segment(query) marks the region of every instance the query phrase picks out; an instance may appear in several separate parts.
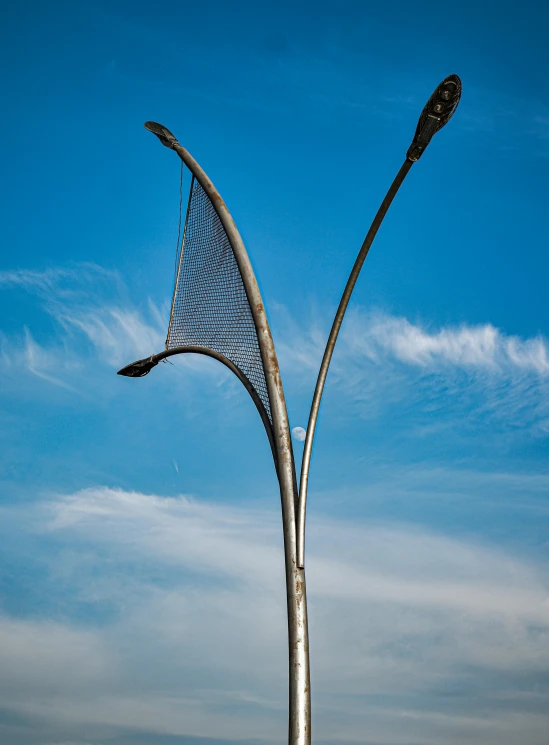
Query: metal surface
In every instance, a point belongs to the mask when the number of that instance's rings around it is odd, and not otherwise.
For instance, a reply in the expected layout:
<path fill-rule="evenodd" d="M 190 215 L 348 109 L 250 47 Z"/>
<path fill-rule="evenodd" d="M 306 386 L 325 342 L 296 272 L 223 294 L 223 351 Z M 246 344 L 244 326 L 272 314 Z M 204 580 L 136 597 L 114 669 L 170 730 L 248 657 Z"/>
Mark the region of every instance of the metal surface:
<path fill-rule="evenodd" d="M 184 227 L 166 344 L 166 348 L 191 345 L 206 347 L 219 353 L 234 363 L 252 384 L 270 417 L 270 401 L 256 327 L 240 268 L 226 231 L 211 201 L 199 181 L 193 175 Z"/>
<path fill-rule="evenodd" d="M 239 368 L 233 362 L 223 355 L 206 347 L 188 345 L 171 348 L 130 364 L 119 370 L 117 374 L 128 377 L 142 377 L 146 375 L 161 361 L 171 356 L 188 353 L 194 353 L 208 356 L 222 363 L 234 373 L 243 384 L 250 395 L 260 415 L 266 431 L 273 455 L 275 467 L 278 473 L 277 455 L 274 441 L 272 425 L 267 411 L 254 386 Z"/>
<path fill-rule="evenodd" d="M 416 162 L 421 156 L 436 132 L 446 125 L 457 109 L 461 96 L 462 87 L 460 78 L 456 75 L 450 75 L 438 86 L 429 99 L 420 116 L 414 137 L 406 156 L 408 160 Z"/>
<path fill-rule="evenodd" d="M 365 238 L 348 280 L 331 329 L 314 393 L 306 435 L 298 497 L 294 460 L 283 388 L 273 341 L 257 282 L 242 240 L 220 195 L 199 165 L 166 128 L 156 122 L 146 122 L 145 127 L 159 138 L 163 145 L 175 151 L 192 174 L 191 190 L 178 265 L 165 351 L 127 366 L 118 373 L 131 377 L 143 377 L 162 359 L 175 354 L 193 352 L 208 355 L 222 362 L 237 375 L 252 397 L 265 426 L 273 452 L 281 494 L 287 593 L 289 655 L 289 745 L 311 745 L 311 705 L 307 609 L 304 564 L 306 503 L 312 449 L 320 404 L 333 351 L 350 298 L 369 250 L 388 209 L 411 167 L 421 156 L 435 133 L 445 125 L 454 113 L 461 97 L 461 81 L 453 74 L 441 83 L 430 98 L 421 115 L 405 161 L 388 191 Z"/>
<path fill-rule="evenodd" d="M 298 566 L 304 568 L 306 506 L 311 456 L 320 405 L 328 371 L 336 342 L 351 295 L 369 250 L 388 209 L 405 177 L 413 164 L 412 161 L 406 160 L 399 171 L 384 199 L 378 211 L 363 243 L 348 280 L 336 313 L 323 357 L 314 393 L 305 438 L 300 481 L 297 521 L 298 549 Z"/>
<path fill-rule="evenodd" d="M 301 471 L 297 516 L 297 554 L 299 567 L 304 568 L 306 507 L 311 457 L 314 438 L 322 396 L 331 359 L 344 316 L 357 280 L 367 255 L 382 222 L 397 192 L 413 164 L 417 161 L 429 143 L 433 135 L 447 123 L 457 108 L 461 94 L 461 82 L 458 76 L 452 75 L 444 79 L 429 99 L 420 116 L 412 144 L 408 150 L 406 159 L 390 187 L 372 223 L 356 259 L 338 307 L 328 339 L 321 365 L 313 397 L 306 433 Z"/>
<path fill-rule="evenodd" d="M 255 276 L 244 245 L 232 218 L 219 194 L 203 170 L 169 130 L 157 123 L 147 122 L 144 126 L 159 138 L 163 145 L 175 151 L 193 175 L 215 212 L 206 218 L 211 226 L 217 220 L 228 241 L 238 268 L 257 338 L 268 398 L 269 424 L 272 428 L 272 444 L 274 448 L 281 498 L 286 575 L 289 654 L 289 722 L 288 739 L 289 745 L 310 745 L 311 735 L 310 685 L 308 631 L 305 574 L 297 565 L 296 509 L 297 491 L 294 460 L 287 412 L 278 362 L 266 314 Z M 130 376 L 141 376 L 154 367 L 153 357 L 125 367 L 120 373 Z M 231 362 L 221 349 L 208 350 L 225 364 L 229 361 L 241 373 L 240 378 L 252 383 L 236 362 Z M 260 392 L 252 385 L 257 396 L 264 405 Z M 166 350 L 165 355 L 176 353 L 175 348 Z M 206 353 L 205 347 L 199 347 L 202 353 Z"/>

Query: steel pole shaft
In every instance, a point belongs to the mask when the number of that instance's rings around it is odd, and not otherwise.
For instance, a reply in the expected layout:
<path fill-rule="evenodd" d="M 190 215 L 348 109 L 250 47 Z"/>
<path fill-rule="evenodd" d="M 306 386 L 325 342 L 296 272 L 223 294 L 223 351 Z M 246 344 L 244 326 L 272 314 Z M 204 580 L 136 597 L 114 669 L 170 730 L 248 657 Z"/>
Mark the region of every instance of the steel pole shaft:
<path fill-rule="evenodd" d="M 301 471 L 297 521 L 298 563 L 298 567 L 304 568 L 306 505 L 310 464 L 314 437 L 320 405 L 329 367 L 342 322 L 354 288 L 367 255 L 382 222 L 397 192 L 413 164 L 411 160 L 406 159 L 395 178 L 377 212 L 356 259 L 338 307 L 329 336 L 319 372 L 312 403 L 307 427 Z"/>
<path fill-rule="evenodd" d="M 277 458 L 277 474 L 280 486 L 284 542 L 288 621 L 289 671 L 289 745 L 311 745 L 311 705 L 308 624 L 305 576 L 303 568 L 298 568 L 297 553 L 297 529 L 296 525 L 297 491 L 295 467 L 288 417 L 281 377 L 273 339 L 255 275 L 242 239 L 230 214 L 218 191 L 203 170 L 186 149 L 175 141 L 168 144 L 178 155 L 191 171 L 209 197 L 221 221 L 232 246 L 242 277 L 256 328 L 267 383 L 273 423 L 273 437 Z"/>

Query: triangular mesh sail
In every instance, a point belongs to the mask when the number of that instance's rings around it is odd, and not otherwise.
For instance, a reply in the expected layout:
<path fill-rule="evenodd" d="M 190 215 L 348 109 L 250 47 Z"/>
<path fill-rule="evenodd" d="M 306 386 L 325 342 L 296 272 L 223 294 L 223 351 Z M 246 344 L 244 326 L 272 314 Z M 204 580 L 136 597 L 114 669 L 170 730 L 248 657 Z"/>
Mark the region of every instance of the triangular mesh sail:
<path fill-rule="evenodd" d="M 191 182 L 189 200 L 177 273 L 167 340 L 166 349 L 188 345 L 203 347 L 218 353 L 230 360 L 250 382 L 260 399 L 272 424 L 269 399 L 264 370 L 255 325 L 242 278 L 232 247 L 221 221 L 208 196 L 194 175 Z"/>

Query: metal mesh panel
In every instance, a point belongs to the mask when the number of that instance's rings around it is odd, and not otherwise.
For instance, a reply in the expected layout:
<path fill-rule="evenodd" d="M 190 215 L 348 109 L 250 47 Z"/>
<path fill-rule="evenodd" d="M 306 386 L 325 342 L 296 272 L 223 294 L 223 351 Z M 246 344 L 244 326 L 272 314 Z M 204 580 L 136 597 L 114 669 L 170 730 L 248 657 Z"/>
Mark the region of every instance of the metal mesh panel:
<path fill-rule="evenodd" d="M 223 355 L 236 365 L 251 383 L 262 402 L 272 423 L 268 393 L 256 330 L 240 272 L 231 245 L 220 220 L 209 198 L 197 180 L 193 177 L 183 236 L 183 243 L 175 285 L 171 316 L 166 345 L 168 349 L 184 345 L 194 345 L 210 349 Z"/>

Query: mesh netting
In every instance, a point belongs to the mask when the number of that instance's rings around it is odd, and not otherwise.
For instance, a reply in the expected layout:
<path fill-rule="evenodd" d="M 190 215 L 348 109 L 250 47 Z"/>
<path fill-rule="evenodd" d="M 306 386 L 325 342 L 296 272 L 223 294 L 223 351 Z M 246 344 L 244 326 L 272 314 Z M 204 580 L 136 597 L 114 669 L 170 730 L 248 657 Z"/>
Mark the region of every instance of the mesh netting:
<path fill-rule="evenodd" d="M 242 279 L 231 245 L 220 220 L 209 198 L 197 180 L 193 177 L 184 231 L 167 341 L 166 345 L 168 349 L 184 345 L 192 345 L 207 348 L 223 355 L 236 365 L 251 383 L 271 419 L 270 407 L 264 371 L 254 322 Z"/>

